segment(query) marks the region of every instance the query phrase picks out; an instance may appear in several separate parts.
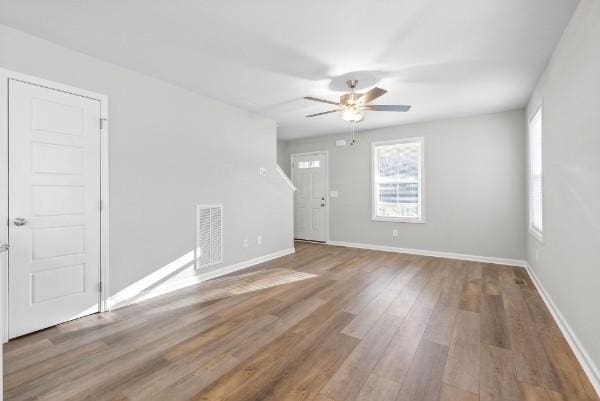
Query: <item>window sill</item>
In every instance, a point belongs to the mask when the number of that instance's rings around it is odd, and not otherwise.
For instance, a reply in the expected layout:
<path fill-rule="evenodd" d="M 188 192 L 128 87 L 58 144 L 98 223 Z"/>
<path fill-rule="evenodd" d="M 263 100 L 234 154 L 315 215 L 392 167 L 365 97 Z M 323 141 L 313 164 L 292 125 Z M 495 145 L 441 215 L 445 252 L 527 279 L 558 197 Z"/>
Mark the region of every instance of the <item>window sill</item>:
<path fill-rule="evenodd" d="M 376 216 L 372 216 L 372 220 L 375 221 L 388 222 L 403 223 L 424 224 L 426 219 L 422 218 L 398 218 L 390 217 Z"/>

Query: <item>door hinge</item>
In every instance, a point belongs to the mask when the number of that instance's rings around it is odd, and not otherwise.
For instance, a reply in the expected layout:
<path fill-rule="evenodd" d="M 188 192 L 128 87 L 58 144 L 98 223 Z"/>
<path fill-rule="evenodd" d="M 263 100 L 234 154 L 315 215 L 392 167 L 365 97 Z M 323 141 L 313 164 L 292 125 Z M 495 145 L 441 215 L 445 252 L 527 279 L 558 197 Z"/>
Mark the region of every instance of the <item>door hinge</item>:
<path fill-rule="evenodd" d="M 101 199 L 99 202 L 99 208 L 101 212 L 103 209 L 103 202 Z"/>
<path fill-rule="evenodd" d="M 106 118 L 100 118 L 100 129 L 101 131 L 105 129 L 106 128 L 107 120 Z"/>
<path fill-rule="evenodd" d="M 101 294 L 103 287 L 101 280 L 98 284 L 98 290 Z"/>

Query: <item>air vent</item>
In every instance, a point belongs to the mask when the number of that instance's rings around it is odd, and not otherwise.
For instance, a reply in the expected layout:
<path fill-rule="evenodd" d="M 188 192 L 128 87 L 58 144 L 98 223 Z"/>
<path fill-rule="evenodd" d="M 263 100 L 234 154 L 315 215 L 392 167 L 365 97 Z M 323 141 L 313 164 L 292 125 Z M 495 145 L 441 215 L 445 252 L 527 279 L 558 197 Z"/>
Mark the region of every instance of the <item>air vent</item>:
<path fill-rule="evenodd" d="M 223 204 L 216 204 L 214 205 L 197 205 L 196 239 L 195 260 L 195 265 L 196 269 L 215 265 L 223 262 Z"/>

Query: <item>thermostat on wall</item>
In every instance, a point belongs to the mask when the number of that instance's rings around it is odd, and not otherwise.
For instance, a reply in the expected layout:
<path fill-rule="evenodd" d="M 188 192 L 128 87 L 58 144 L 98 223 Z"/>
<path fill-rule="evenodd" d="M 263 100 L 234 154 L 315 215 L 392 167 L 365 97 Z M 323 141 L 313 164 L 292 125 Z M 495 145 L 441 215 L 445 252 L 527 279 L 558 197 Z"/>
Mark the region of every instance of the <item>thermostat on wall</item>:
<path fill-rule="evenodd" d="M 342 139 L 338 139 L 340 140 L 336 140 L 335 144 L 337 148 L 338 147 L 342 147 L 346 146 L 346 140 Z"/>

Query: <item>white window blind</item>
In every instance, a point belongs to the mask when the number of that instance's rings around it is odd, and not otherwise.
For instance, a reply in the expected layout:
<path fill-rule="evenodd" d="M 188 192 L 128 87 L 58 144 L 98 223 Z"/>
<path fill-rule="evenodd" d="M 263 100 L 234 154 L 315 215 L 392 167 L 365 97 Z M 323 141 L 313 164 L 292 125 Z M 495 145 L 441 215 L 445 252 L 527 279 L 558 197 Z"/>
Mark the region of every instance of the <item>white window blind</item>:
<path fill-rule="evenodd" d="M 196 268 L 206 267 L 221 263 L 223 260 L 223 205 L 197 205 L 196 240 L 196 253 L 195 257 L 196 263 Z"/>
<path fill-rule="evenodd" d="M 530 228 L 530 232 L 536 237 L 541 240 L 543 231 L 542 212 L 543 183 L 542 164 L 542 110 L 540 107 L 531 119 L 529 123 L 529 206 L 530 217 L 529 215 Z"/>
<path fill-rule="evenodd" d="M 424 143 L 422 137 L 402 140 L 385 142 L 376 142 L 372 144 L 373 182 L 372 207 L 372 220 L 390 221 L 423 222 L 423 202 L 422 198 L 423 188 L 422 180 L 423 176 L 423 157 Z"/>

